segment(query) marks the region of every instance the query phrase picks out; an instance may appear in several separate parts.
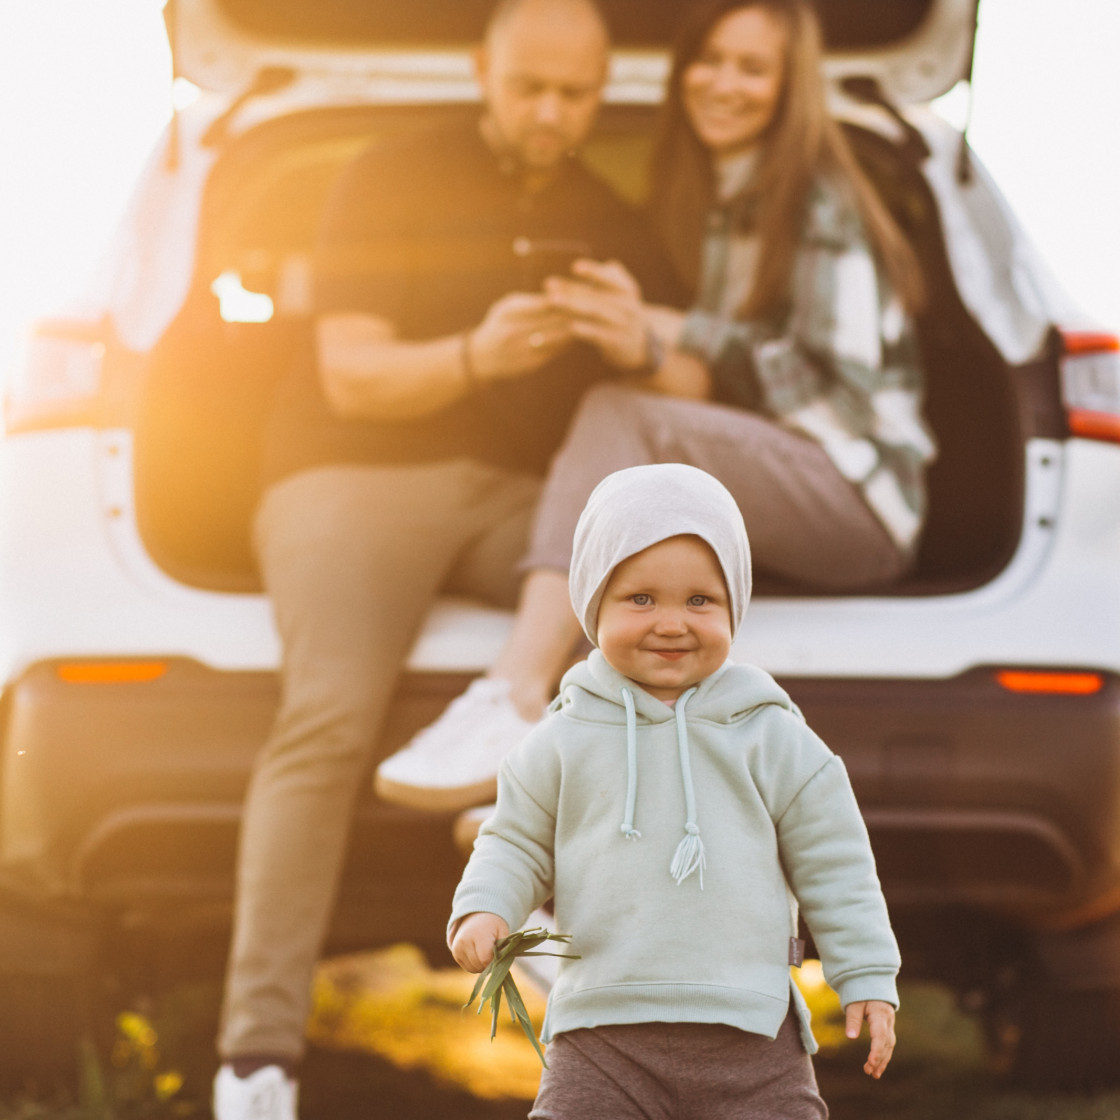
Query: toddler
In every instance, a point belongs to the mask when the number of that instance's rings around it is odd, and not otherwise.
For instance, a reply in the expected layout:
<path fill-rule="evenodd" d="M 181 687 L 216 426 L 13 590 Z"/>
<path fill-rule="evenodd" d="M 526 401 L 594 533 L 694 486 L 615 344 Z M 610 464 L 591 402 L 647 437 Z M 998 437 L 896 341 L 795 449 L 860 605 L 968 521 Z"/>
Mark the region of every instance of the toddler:
<path fill-rule="evenodd" d="M 789 970 L 802 962 L 797 916 L 803 913 L 830 983 L 845 1006 L 847 1035 L 855 1038 L 866 1018 L 872 1041 L 865 1072 L 880 1078 L 893 1053 L 898 956 L 866 831 L 841 761 L 809 728 L 787 695 L 764 670 L 726 660 L 750 598 L 750 556 L 743 518 L 726 488 L 702 470 L 676 463 L 633 467 L 608 476 L 593 492 L 576 528 L 570 584 L 573 606 L 596 650 L 566 674 L 547 718 L 502 764 L 496 812 L 483 827 L 455 895 L 448 940 L 457 963 L 475 973 L 491 962 L 494 944 L 551 896 L 557 923 L 581 959 L 562 960 L 541 1031 L 549 1059 L 530 1118 L 537 1120 L 619 1120 L 646 1116 L 807 1120 L 828 1116 L 808 1056 L 816 1050 L 804 1001 Z"/>

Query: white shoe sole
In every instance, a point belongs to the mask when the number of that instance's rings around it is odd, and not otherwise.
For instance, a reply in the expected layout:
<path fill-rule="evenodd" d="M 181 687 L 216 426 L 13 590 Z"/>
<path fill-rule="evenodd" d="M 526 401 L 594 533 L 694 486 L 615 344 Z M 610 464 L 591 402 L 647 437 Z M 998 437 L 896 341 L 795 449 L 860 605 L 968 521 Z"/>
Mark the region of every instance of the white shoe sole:
<path fill-rule="evenodd" d="M 497 795 L 497 775 L 474 784 L 454 787 L 422 787 L 398 782 L 377 772 L 374 779 L 374 790 L 379 798 L 391 803 L 432 812 L 454 812 L 494 802 Z"/>

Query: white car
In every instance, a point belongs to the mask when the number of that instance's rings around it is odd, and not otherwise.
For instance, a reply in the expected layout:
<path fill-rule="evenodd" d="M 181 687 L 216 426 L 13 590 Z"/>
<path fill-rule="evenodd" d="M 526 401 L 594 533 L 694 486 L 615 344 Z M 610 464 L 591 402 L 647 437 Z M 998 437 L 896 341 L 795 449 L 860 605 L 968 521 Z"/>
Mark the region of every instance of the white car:
<path fill-rule="evenodd" d="M 372 139 L 475 110 L 468 47 L 480 32 L 490 0 L 309 5 L 293 0 L 172 0 L 167 9 L 177 72 L 204 92 L 174 119 L 140 182 L 106 268 L 73 316 L 40 323 L 8 388 L 0 464 L 0 992 L 0 1067 L 41 1057 L 45 994 L 61 1022 L 73 977 L 155 962 L 164 974 L 216 970 L 226 947 L 240 796 L 276 704 L 278 640 L 248 547 L 262 425 L 286 358 L 309 338 L 309 262 L 319 206 L 339 167 Z M 920 250 L 933 298 L 921 325 L 930 419 L 942 448 L 930 478 L 931 510 L 917 571 L 887 595 L 836 596 L 762 585 L 734 653 L 775 673 L 850 770 L 873 840 L 909 977 L 931 976 L 956 988 L 994 1021 L 1016 1014 L 1020 1070 L 1085 1082 L 1120 1077 L 1120 623 L 1120 342 L 1066 305 L 983 168 L 929 103 L 969 74 L 976 0 L 821 0 L 837 103 L 859 155 Z M 360 808 L 330 949 L 410 939 L 437 953 L 459 863 L 447 820 L 380 805 L 369 793 Z M 680 0 L 604 0 L 619 42 L 602 122 L 586 156 L 624 192 L 634 194 L 668 63 L 665 47 Z M 432 717 L 499 649 L 510 618 L 474 602 L 440 602 L 413 650 L 381 751 L 387 754 Z"/>

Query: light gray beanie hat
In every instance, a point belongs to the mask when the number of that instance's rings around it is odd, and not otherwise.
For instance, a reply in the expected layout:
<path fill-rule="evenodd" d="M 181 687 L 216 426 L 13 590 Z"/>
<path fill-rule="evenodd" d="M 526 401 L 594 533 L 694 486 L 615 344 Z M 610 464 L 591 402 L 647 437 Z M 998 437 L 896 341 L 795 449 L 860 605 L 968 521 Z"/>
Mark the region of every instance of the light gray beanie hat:
<path fill-rule="evenodd" d="M 661 541 L 680 535 L 697 535 L 711 547 L 721 567 L 730 596 L 732 635 L 740 628 L 751 593 L 751 564 L 748 540 L 741 512 L 727 489 L 711 475 L 695 467 L 672 463 L 637 466 L 618 471 L 604 478 L 592 492 L 576 526 L 569 582 L 571 602 L 588 638 L 596 645 L 597 618 L 601 600 L 612 572 L 622 561 Z"/>

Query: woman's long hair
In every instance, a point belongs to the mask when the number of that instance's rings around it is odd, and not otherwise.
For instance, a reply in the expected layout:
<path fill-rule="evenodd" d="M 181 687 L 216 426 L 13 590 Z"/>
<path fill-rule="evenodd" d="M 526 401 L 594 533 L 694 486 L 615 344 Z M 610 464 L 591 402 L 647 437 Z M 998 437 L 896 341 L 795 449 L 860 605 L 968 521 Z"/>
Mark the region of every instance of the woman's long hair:
<path fill-rule="evenodd" d="M 808 0 L 717 0 L 694 13 L 678 40 L 653 156 L 650 201 L 652 219 L 682 277 L 696 290 L 705 218 L 716 192 L 711 154 L 693 130 L 684 107 L 682 86 L 685 71 L 699 57 L 715 25 L 728 14 L 747 8 L 759 8 L 771 14 L 787 31 L 783 87 L 773 121 L 760 143 L 758 161 L 749 187 L 760 245 L 756 278 L 740 314 L 752 318 L 780 312 L 788 303 L 794 259 L 801 238 L 809 193 L 815 179 L 823 175 L 847 183 L 873 249 L 899 298 L 911 313 L 922 308 L 925 287 L 915 253 L 858 163 L 838 123 L 828 114 L 822 64 L 822 36 L 816 15 Z"/>

